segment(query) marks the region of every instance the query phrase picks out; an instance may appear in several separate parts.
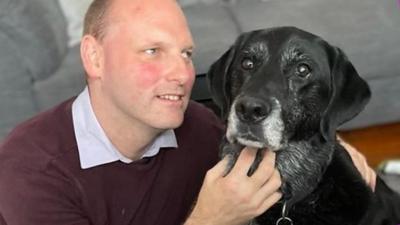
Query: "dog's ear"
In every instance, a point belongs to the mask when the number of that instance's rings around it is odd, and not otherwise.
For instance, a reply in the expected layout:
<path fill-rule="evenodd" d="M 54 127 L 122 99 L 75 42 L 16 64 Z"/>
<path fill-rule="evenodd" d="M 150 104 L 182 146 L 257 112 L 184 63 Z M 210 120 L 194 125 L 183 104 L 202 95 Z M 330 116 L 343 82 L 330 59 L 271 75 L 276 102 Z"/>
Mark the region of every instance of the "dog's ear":
<path fill-rule="evenodd" d="M 331 70 L 331 93 L 328 105 L 322 116 L 320 127 L 322 134 L 326 140 L 336 140 L 336 130 L 338 126 L 351 119 L 361 112 L 370 99 L 371 93 L 368 85 L 360 76 L 352 64 L 342 50 L 336 47 L 329 46 L 327 53 L 330 60 Z"/>
<path fill-rule="evenodd" d="M 234 47 L 232 47 L 227 51 L 215 62 L 211 66 L 207 74 L 207 79 L 209 88 L 213 99 L 216 104 L 221 110 L 221 118 L 225 120 L 229 111 L 229 107 L 231 103 L 230 88 L 230 82 L 229 75 L 230 69 L 235 53 Z"/>

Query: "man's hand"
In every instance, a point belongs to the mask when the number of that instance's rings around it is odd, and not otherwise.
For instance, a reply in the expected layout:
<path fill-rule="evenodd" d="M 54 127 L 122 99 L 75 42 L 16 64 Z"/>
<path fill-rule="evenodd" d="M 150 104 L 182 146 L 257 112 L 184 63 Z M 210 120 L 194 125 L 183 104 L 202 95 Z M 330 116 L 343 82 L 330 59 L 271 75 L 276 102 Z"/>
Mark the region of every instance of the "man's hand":
<path fill-rule="evenodd" d="M 352 159 L 354 164 L 359 171 L 369 187 L 374 191 L 375 190 L 376 180 L 376 173 L 368 164 L 366 159 L 364 155 L 359 152 L 359 151 L 348 143 L 343 140 L 343 139 L 339 138 L 340 143 L 347 151 L 350 155 Z"/>
<path fill-rule="evenodd" d="M 226 157 L 207 173 L 196 204 L 185 225 L 237 225 L 245 223 L 264 212 L 277 202 L 282 196 L 279 190 L 281 183 L 280 173 L 275 168 L 275 153 L 271 151 L 267 150 L 262 161 L 254 174 L 250 177 L 246 176 L 248 171 L 255 158 L 256 153 L 256 149 L 245 148 L 241 153 L 236 163 L 231 171 L 225 177 L 224 175 L 228 161 Z"/>

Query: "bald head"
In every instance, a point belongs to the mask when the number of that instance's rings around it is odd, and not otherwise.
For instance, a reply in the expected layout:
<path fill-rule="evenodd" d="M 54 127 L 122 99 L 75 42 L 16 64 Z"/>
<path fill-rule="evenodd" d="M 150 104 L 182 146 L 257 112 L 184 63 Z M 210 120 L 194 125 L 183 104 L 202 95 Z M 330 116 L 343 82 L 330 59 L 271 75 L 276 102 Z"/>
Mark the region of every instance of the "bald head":
<path fill-rule="evenodd" d="M 124 14 L 130 14 L 135 13 L 140 19 L 140 14 L 151 14 L 156 8 L 159 12 L 161 9 L 166 9 L 161 11 L 171 12 L 175 12 L 178 16 L 182 18 L 185 26 L 187 26 L 185 18 L 176 0 L 145 0 L 147 1 L 139 0 L 93 0 L 86 13 L 84 20 L 83 35 L 90 35 L 101 41 L 104 37 L 106 33 L 106 28 L 110 23 L 117 22 L 124 18 Z M 157 16 L 161 16 L 158 13 Z"/>

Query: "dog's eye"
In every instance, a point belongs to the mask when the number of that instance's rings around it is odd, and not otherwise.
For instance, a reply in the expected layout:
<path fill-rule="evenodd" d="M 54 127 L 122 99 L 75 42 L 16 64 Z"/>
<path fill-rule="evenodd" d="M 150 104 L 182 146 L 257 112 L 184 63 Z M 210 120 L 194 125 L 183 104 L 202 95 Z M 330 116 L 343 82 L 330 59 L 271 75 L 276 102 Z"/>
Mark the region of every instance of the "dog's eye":
<path fill-rule="evenodd" d="M 306 64 L 302 63 L 297 66 L 296 73 L 297 75 L 303 78 L 305 78 L 309 76 L 311 72 L 311 68 Z"/>
<path fill-rule="evenodd" d="M 254 63 L 251 59 L 247 58 L 243 59 L 241 64 L 243 69 L 248 70 L 250 70 L 254 68 Z"/>

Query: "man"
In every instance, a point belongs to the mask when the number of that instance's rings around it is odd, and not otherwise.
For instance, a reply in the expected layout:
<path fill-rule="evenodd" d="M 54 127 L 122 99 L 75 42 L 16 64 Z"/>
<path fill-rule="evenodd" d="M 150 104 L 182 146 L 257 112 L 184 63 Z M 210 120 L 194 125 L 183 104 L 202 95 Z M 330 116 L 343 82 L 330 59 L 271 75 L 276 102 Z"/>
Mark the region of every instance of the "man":
<path fill-rule="evenodd" d="M 175 0 L 94 0 L 85 18 L 85 29 L 81 44 L 81 58 L 87 74 L 87 88 L 76 98 L 70 99 L 22 124 L 14 130 L 0 147 L 0 224 L 17 225 L 73 224 L 77 225 L 124 224 L 183 224 L 190 225 L 213 224 L 228 225 L 243 224 L 268 209 L 280 199 L 280 175 L 274 167 L 275 155 L 271 152 L 267 153 L 255 174 L 250 177 L 246 175 L 256 153 L 251 149 L 242 152 L 234 168 L 228 175 L 224 176 L 226 160 L 218 161 L 217 152 L 223 129 L 215 116 L 208 110 L 198 104 L 189 101 L 191 89 L 195 78 L 192 61 L 193 41 L 183 14 Z M 373 183 L 375 175 L 356 151 L 354 160 L 361 162 L 361 168 L 368 183 Z"/>

